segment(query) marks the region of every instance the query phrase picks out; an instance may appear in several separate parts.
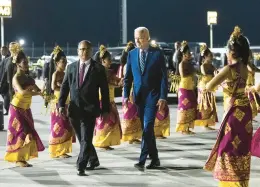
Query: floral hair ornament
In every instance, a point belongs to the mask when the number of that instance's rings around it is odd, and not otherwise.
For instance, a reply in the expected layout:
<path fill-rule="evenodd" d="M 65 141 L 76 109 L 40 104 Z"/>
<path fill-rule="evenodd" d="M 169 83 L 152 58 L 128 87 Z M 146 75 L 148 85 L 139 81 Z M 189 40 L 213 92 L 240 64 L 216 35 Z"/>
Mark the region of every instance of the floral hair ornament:
<path fill-rule="evenodd" d="M 126 51 L 124 52 L 128 52 L 129 49 L 133 47 L 134 47 L 134 43 L 131 41 L 129 41 L 126 46 L 124 50 Z"/>
<path fill-rule="evenodd" d="M 187 41 L 183 41 L 181 44 L 180 50 L 183 54 L 183 52 L 185 48 L 188 44 L 188 42 Z"/>
<path fill-rule="evenodd" d="M 10 51 L 13 55 L 13 58 L 12 63 L 16 63 L 17 56 L 20 51 L 23 51 L 23 49 L 19 43 L 14 43 L 10 49 Z"/>
<path fill-rule="evenodd" d="M 134 46 L 134 43 L 131 41 L 130 40 L 127 44 L 127 48 L 128 47 Z"/>
<path fill-rule="evenodd" d="M 242 31 L 240 27 L 239 26 L 235 26 L 234 30 L 231 35 L 230 38 L 229 42 L 232 46 L 238 38 L 242 35 Z"/>
<path fill-rule="evenodd" d="M 100 54 L 100 58 L 102 58 L 106 52 L 107 50 L 105 46 L 103 45 L 102 44 L 99 48 Z"/>
<path fill-rule="evenodd" d="M 52 54 L 53 56 L 53 60 L 55 60 L 59 52 L 63 51 L 60 46 L 56 46 L 53 51 Z"/>
<path fill-rule="evenodd" d="M 202 44 L 204 45 L 201 45 L 200 50 L 201 57 L 202 55 L 203 57 L 205 52 L 208 48 L 206 44 Z"/>

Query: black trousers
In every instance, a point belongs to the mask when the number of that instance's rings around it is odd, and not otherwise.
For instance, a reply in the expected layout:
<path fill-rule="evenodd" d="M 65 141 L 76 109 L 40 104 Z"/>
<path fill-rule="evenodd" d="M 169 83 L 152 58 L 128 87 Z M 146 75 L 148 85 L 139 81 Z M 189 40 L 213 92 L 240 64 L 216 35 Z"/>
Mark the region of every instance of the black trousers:
<path fill-rule="evenodd" d="M 95 148 L 92 143 L 95 125 L 95 122 L 96 118 L 94 117 L 87 117 L 87 116 L 82 119 L 74 118 L 69 118 L 72 125 L 76 134 L 78 140 L 80 144 L 80 152 L 77 161 L 77 166 L 78 170 L 85 170 L 85 167 L 86 169 L 88 163 L 93 164 L 96 162 L 98 162 L 98 157 Z"/>
<path fill-rule="evenodd" d="M 5 93 L 7 94 L 1 94 L 3 98 L 4 102 L 4 108 L 8 114 L 9 111 L 10 103 L 10 98 L 9 93 Z"/>

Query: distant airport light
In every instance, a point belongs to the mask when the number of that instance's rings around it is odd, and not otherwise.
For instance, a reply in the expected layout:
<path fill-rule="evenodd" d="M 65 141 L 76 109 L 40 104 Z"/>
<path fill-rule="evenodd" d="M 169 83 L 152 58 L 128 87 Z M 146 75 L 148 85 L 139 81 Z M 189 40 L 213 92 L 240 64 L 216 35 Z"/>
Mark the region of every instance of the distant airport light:
<path fill-rule="evenodd" d="M 24 39 L 20 39 L 19 42 L 19 43 L 21 46 L 25 44 L 25 40 Z"/>
<path fill-rule="evenodd" d="M 213 25 L 217 25 L 217 19 L 218 13 L 215 11 L 208 11 L 207 14 L 207 22 L 210 27 L 210 47 L 212 50 L 213 46 Z"/>
<path fill-rule="evenodd" d="M 207 13 L 207 17 L 208 25 L 216 25 L 217 23 L 217 19 L 218 13 L 215 11 L 208 11 Z"/>
<path fill-rule="evenodd" d="M 151 40 L 151 45 L 155 45 L 156 43 L 156 41 L 155 40 Z"/>
<path fill-rule="evenodd" d="M 0 17 L 8 18 L 12 17 L 12 4 L 11 0 L 0 0 Z"/>

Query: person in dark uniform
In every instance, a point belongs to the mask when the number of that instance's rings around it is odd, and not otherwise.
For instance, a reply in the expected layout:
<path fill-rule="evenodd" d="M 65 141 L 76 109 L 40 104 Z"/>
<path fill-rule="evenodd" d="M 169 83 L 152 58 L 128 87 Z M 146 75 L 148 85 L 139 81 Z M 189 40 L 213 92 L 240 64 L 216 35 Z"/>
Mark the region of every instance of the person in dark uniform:
<path fill-rule="evenodd" d="M 43 78 L 44 82 L 42 90 L 44 93 L 44 90 L 46 95 L 45 100 L 45 104 L 43 105 L 47 108 L 49 102 L 49 98 L 53 93 L 52 88 L 51 90 L 52 75 L 55 71 L 55 63 L 53 59 L 54 58 L 54 54 L 52 52 L 50 60 L 45 63 L 43 69 Z"/>
<path fill-rule="evenodd" d="M 0 131 L 4 129 L 4 119 L 3 115 L 7 115 L 9 110 L 10 102 L 10 100 L 8 92 L 8 85 L 6 81 L 2 81 L 4 76 L 5 68 L 5 59 L 9 57 L 10 56 L 9 51 L 7 46 L 2 46 L 1 51 L 0 71 L 0 93 L 3 99 L 3 102 L 1 102 L 0 108 L 2 111 L 0 114 Z M 5 109 L 5 113 L 3 113 L 3 109 L 4 107 Z"/>
<path fill-rule="evenodd" d="M 9 107 L 10 103 L 10 99 L 12 98 L 14 92 L 13 89 L 12 84 L 12 80 L 13 76 L 16 71 L 16 66 L 13 62 L 16 51 L 21 49 L 21 46 L 16 42 L 11 42 L 9 45 L 9 50 L 11 54 L 11 56 L 6 56 L 6 58 L 2 61 L 1 66 L 1 77 L 0 92 L 4 99 L 4 107 L 6 111 L 4 114 L 4 115 L 8 115 Z M 8 53 L 8 48 L 7 50 L 7 55 Z M 4 50 L 6 50 L 5 48 Z"/>

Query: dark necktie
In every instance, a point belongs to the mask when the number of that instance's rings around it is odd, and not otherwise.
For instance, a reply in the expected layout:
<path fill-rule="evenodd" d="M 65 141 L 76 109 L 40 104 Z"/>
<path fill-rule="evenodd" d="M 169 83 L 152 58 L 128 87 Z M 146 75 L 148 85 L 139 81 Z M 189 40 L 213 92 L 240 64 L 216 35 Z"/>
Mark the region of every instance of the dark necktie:
<path fill-rule="evenodd" d="M 140 64 L 141 72 L 143 73 L 144 72 L 145 62 L 145 52 L 146 51 L 142 50 L 141 55 Z"/>
<path fill-rule="evenodd" d="M 79 86 L 81 87 L 83 83 L 84 79 L 84 76 L 86 64 L 84 62 L 81 66 L 80 70 L 79 79 Z"/>

